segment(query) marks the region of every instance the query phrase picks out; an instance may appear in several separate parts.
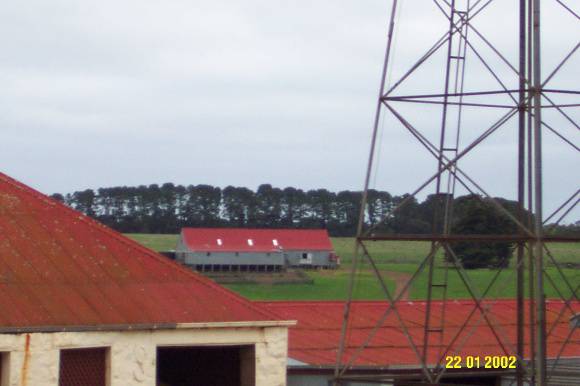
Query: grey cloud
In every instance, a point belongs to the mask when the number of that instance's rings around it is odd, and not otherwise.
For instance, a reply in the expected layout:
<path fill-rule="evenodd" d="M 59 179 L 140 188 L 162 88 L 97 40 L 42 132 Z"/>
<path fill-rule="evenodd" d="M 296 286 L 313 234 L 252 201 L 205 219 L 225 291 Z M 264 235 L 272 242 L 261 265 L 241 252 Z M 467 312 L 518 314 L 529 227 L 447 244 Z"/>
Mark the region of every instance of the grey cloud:
<path fill-rule="evenodd" d="M 304 188 L 361 189 L 384 51 L 390 1 L 319 1 L 309 2 L 252 0 L 239 2 L 229 0 L 203 1 L 37 1 L 1 3 L 0 7 L 0 84 L 0 128 L 3 140 L 0 146 L 2 170 L 48 193 L 103 186 L 160 182 L 256 185 L 267 182 L 280 186 L 294 185 Z M 376 186 L 399 194 L 411 190 L 435 169 L 433 163 L 391 117 L 386 117 Z M 432 5 L 417 7 L 414 2 L 403 2 L 391 76 L 393 82 L 446 28 L 445 20 Z M 465 160 L 465 167 L 480 175 L 494 195 L 514 195 L 508 178 L 488 173 L 514 156 L 504 145 L 514 127 L 508 124 L 505 135 L 489 139 L 489 152 L 478 152 Z M 577 40 L 576 24 L 552 5 L 546 7 L 546 48 L 545 71 L 550 71 Z M 515 20 L 504 17 L 514 6 L 498 1 L 481 15 L 480 29 L 515 64 Z M 441 57 L 436 57 L 402 87 L 401 92 L 441 90 Z M 417 106 L 405 106 L 400 109 L 435 142 L 440 114 L 433 108 L 419 110 Z M 475 111 L 465 114 L 466 142 L 499 113 Z M 472 90 L 498 87 L 474 58 L 466 87 Z M 576 182 L 565 181 L 562 170 L 575 158 L 568 156 L 552 161 L 550 183 L 563 193 Z M 577 88 L 578 58 L 574 58 L 561 76 L 554 78 L 554 87 Z M 495 60 L 501 79 L 512 88 L 517 81 L 510 69 Z M 576 134 L 559 115 L 546 114 L 548 118 L 570 136 Z M 546 152 L 557 151 L 562 144 L 548 137 Z M 556 205 L 561 193 L 548 204 Z M 578 118 L 577 109 L 568 113 Z"/>

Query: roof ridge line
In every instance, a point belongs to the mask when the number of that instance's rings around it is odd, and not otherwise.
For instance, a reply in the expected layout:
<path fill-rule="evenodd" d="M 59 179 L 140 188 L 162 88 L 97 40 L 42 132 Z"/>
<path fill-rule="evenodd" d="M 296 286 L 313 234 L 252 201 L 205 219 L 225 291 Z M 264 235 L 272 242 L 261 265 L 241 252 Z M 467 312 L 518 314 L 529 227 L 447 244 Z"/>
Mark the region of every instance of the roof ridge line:
<path fill-rule="evenodd" d="M 267 228 L 245 227 L 183 227 L 182 230 L 192 229 L 197 230 L 203 229 L 210 230 L 241 230 L 239 229 L 248 230 L 259 230 L 270 231 L 280 230 L 303 231 L 326 231 L 328 232 L 327 228 Z"/>
<path fill-rule="evenodd" d="M 47 204 L 59 207 L 65 210 L 66 215 L 85 222 L 88 225 L 112 237 L 128 246 L 145 253 L 150 257 L 161 263 L 178 269 L 183 273 L 195 279 L 196 281 L 205 286 L 219 291 L 231 299 L 248 306 L 251 309 L 267 317 L 272 317 L 272 320 L 277 320 L 274 314 L 267 310 L 257 306 L 250 300 L 228 289 L 217 284 L 209 279 L 199 275 L 177 263 L 172 261 L 152 250 L 143 246 L 136 241 L 132 240 L 118 232 L 81 212 L 69 207 L 63 203 L 40 192 L 31 187 L 8 176 L 4 173 L 0 172 L 0 178 L 14 187 L 19 189 L 35 198 L 40 200 Z"/>
<path fill-rule="evenodd" d="M 343 303 L 347 300 L 256 300 L 255 303 L 261 303 L 270 305 L 283 304 L 293 305 L 306 304 L 313 304 L 330 305 Z M 457 299 L 448 299 L 446 303 L 454 303 L 462 305 L 471 305 L 475 303 L 475 300 L 468 298 L 459 298 Z M 482 301 L 489 301 L 495 304 L 513 304 L 517 300 L 514 298 L 505 298 L 495 299 L 489 298 Z M 370 304 L 381 303 L 389 303 L 389 300 L 366 299 L 352 300 L 352 304 L 362 304 L 366 303 Z M 411 299 L 407 300 L 400 300 L 396 303 L 400 305 L 409 304 L 426 304 L 428 300 L 422 299 L 418 299 L 416 300 Z M 564 300 L 557 298 L 546 298 L 546 302 L 557 303 L 564 303 Z M 442 304 L 443 300 L 433 300 L 432 303 L 437 304 Z M 527 298 L 526 301 L 530 301 Z"/>

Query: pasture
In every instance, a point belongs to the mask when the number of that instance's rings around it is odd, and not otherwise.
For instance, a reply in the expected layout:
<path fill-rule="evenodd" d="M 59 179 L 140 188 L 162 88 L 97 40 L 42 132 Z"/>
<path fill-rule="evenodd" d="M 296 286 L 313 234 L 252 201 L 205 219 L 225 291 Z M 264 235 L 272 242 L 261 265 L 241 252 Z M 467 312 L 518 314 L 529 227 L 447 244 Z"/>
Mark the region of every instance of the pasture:
<path fill-rule="evenodd" d="M 354 242 L 354 238 L 332 238 L 332 242 L 337 253 L 342 259 L 342 266 L 336 270 L 307 271 L 314 284 L 232 284 L 227 287 L 253 300 L 345 300 L 347 292 Z M 415 271 L 429 251 L 430 245 L 426 242 L 402 242 L 387 241 L 367 243 L 367 247 L 391 292 L 399 291 L 403 284 Z M 580 283 L 580 246 L 570 243 L 556 243 L 548 246 L 556 261 L 564 266 L 569 265 L 573 267 L 559 270 L 555 267 L 550 258 L 546 258 L 546 274 L 545 285 L 547 297 L 570 296 Z M 496 270 L 486 269 L 470 270 L 466 271 L 466 279 L 476 294 L 482 294 L 487 290 L 490 297 L 506 298 L 515 297 L 515 261 L 513 258 L 509 267 L 498 275 Z M 384 299 L 383 291 L 369 263 L 362 259 L 356 274 L 357 278 L 353 293 L 354 298 L 371 300 Z M 454 269 L 447 269 L 441 263 L 434 276 L 434 283 L 443 282 L 447 274 L 447 297 L 452 299 L 469 298 L 470 293 L 458 271 Z M 159 251 L 175 249 L 177 235 L 138 234 L 126 234 L 146 247 Z M 428 278 L 425 271 L 419 274 L 404 298 L 411 300 L 418 300 L 426 298 Z M 440 298 L 443 294 L 443 288 L 436 288 L 433 295 Z M 436 256 L 438 261 L 443 262 L 442 252 Z M 567 281 L 562 278 L 561 273 L 566 277 Z"/>

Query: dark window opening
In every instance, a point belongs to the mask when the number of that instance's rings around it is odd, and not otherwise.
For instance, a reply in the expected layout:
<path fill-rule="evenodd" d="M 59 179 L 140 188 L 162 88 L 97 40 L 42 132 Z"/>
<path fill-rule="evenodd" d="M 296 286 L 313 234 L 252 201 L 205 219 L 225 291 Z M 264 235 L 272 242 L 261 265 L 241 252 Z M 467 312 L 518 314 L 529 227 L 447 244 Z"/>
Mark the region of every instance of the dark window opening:
<path fill-rule="evenodd" d="M 80 385 L 87 386 L 107 386 L 107 348 L 91 348 L 89 349 L 73 349 L 61 350 L 60 357 L 59 386 L 76 386 Z"/>
<path fill-rule="evenodd" d="M 206 256 L 210 256 L 211 254 L 211 252 L 207 252 L 206 255 Z"/>
<path fill-rule="evenodd" d="M 239 256 L 239 252 L 235 252 L 235 256 Z"/>
<path fill-rule="evenodd" d="M 306 253 L 302 253 L 302 259 L 307 259 L 308 258 L 308 254 Z"/>
<path fill-rule="evenodd" d="M 229 346 L 227 347 L 161 347 L 157 349 L 157 385 L 172 386 L 188 386 L 193 385 L 216 386 L 255 386 L 255 359 L 253 346 Z"/>

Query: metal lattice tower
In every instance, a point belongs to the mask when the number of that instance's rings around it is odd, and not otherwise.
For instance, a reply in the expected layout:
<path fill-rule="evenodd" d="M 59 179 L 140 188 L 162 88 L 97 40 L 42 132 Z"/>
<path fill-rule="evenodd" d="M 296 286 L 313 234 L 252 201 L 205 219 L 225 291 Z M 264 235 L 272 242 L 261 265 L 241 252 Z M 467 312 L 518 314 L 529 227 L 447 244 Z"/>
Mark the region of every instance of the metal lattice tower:
<path fill-rule="evenodd" d="M 580 128 L 574 114 L 578 114 L 580 90 L 551 87 L 554 77 L 568 70 L 580 46 L 580 34 L 574 37 L 575 45 L 544 76 L 542 70 L 541 13 L 540 0 L 512 0 L 517 14 L 502 15 L 516 23 L 517 54 L 515 63 L 488 39 L 477 20 L 499 0 L 439 0 L 412 2 L 415 8 L 424 3 L 436 8 L 447 30 L 413 65 L 391 84 L 388 79 L 392 64 L 398 9 L 405 0 L 392 0 L 386 50 L 369 156 L 349 288 L 335 374 L 335 385 L 341 385 L 348 381 L 391 382 L 395 379 L 387 370 L 363 376 L 348 373 L 389 316 L 397 321 L 420 365 L 414 382 L 433 385 L 440 384 L 447 371 L 443 363 L 445 354 L 457 349 L 457 343 L 466 331 L 469 319 L 457 333 L 445 338 L 448 269 L 456 271 L 475 304 L 469 318 L 474 317 L 490 328 L 503 352 L 517 356 L 518 364 L 513 384 L 546 385 L 573 331 L 566 338 L 557 356 L 547 365 L 546 345 L 551 333 L 551 326 L 546 321 L 544 281 L 554 281 L 545 268 L 546 263 L 553 265 L 567 293 L 558 291 L 567 309 L 572 310 L 570 303 L 578 301 L 580 284 L 566 275 L 549 249 L 552 242 L 580 242 L 580 237 L 553 236 L 545 226 L 551 221 L 558 224 L 575 210 L 580 199 L 578 187 L 554 212 L 547 215 L 543 212 L 543 138 L 550 134 L 577 156 L 580 149 L 575 143 Z M 433 158 L 434 173 L 420 184 L 413 192 L 386 213 L 380 222 L 367 227 L 365 220 L 368 196 L 373 173 L 378 166 L 377 157 L 381 125 L 384 116 L 388 116 L 421 145 L 422 149 Z M 486 306 L 491 287 L 497 284 L 504 267 L 498 268 L 489 284 L 481 292 L 473 283 L 468 272 L 463 268 L 454 249 L 457 242 L 512 242 L 515 246 L 514 280 L 500 284 L 515 286 L 517 312 L 516 345 L 508 341 Z M 460 163 L 508 123 L 514 126 L 514 142 L 508 144 L 515 157 L 516 178 L 512 181 L 517 195 L 517 213 L 510 211 L 487 191 L 482 183 Z M 364 262 L 369 266 L 379 284 L 389 305 L 364 342 L 345 359 L 352 308 L 353 290 L 356 286 L 357 268 Z M 429 251 L 398 295 L 390 292 L 369 246 L 373 241 L 424 241 L 430 243 Z M 453 233 L 454 199 L 459 188 L 482 197 L 511 220 L 517 231 L 508 233 L 466 235 Z M 387 224 L 420 194 L 424 194 L 429 188 L 436 200 L 430 234 L 399 234 L 385 231 Z M 427 294 L 422 336 L 420 340 L 409 333 L 406 323 L 397 311 L 397 302 L 421 274 L 426 276 Z M 439 92 L 403 93 L 402 86 L 436 54 L 441 56 Z M 463 135 L 466 109 L 501 112 L 489 126 L 477 127 L 478 135 L 465 142 Z M 479 64 L 479 71 L 494 80 L 491 88 L 467 91 L 466 76 L 473 61 Z M 438 120 L 425 129 L 413 123 L 413 116 L 403 106 L 414 106 L 414 113 L 429 106 L 437 108 Z M 562 0 L 544 0 L 555 7 L 579 29 L 580 17 L 575 7 Z M 430 347 L 437 347 L 437 361 L 430 360 Z M 573 138 L 561 129 L 564 124 L 572 129 Z M 432 306 L 435 298 L 442 304 L 441 308 Z M 509 82 L 505 82 L 505 73 L 512 77 Z M 429 27 L 420 33 L 428 34 Z M 561 313 L 554 323 L 561 321 Z"/>

